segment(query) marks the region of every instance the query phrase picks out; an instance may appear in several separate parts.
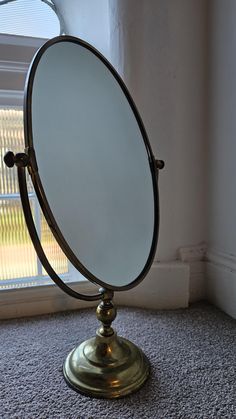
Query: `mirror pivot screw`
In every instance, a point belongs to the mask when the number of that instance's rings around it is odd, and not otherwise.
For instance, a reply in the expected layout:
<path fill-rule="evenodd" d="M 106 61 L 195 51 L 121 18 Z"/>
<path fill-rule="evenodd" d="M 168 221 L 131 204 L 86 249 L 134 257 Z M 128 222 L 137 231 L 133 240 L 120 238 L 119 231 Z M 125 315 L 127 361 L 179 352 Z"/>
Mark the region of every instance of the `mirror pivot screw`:
<path fill-rule="evenodd" d="M 29 157 L 27 154 L 23 153 L 18 153 L 15 155 L 12 151 L 8 151 L 5 155 L 4 157 L 4 161 L 6 165 L 10 168 L 11 168 L 15 165 L 19 167 L 26 167 L 29 163 Z"/>
<path fill-rule="evenodd" d="M 15 157 L 13 152 L 12 151 L 8 151 L 5 155 L 4 157 L 4 161 L 7 166 L 8 167 L 10 168 L 14 166 L 15 162 L 14 157 Z"/>
<path fill-rule="evenodd" d="M 163 160 L 156 160 L 156 165 L 157 169 L 161 170 L 162 169 L 164 168 L 165 164 Z"/>

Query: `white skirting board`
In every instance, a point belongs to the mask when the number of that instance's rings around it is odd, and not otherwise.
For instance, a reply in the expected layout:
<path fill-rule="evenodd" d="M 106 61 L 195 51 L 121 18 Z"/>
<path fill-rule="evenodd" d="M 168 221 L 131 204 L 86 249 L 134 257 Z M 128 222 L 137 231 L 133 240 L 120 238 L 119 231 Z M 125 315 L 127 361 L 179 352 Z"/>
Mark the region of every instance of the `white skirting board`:
<path fill-rule="evenodd" d="M 168 262 L 166 263 L 154 263 L 151 268 L 147 276 L 140 285 L 129 291 L 119 292 L 115 293 L 115 303 L 119 305 L 136 306 L 154 309 L 170 309 L 187 307 L 189 302 L 189 285 L 190 271 L 189 264 L 181 262 Z M 83 302 L 70 297 L 64 293 L 55 285 L 50 285 L 14 290 L 4 290 L 0 292 L 0 319 L 12 318 L 42 314 L 94 306 L 99 302 Z M 85 281 L 77 284 L 72 287 L 82 293 L 94 293 L 99 289 L 89 282 Z"/>
<path fill-rule="evenodd" d="M 226 254 L 215 250 L 209 250 L 207 253 L 206 274 L 207 294 L 208 300 L 217 306 L 225 312 L 234 318 L 236 318 L 236 257 L 231 255 Z"/>
<path fill-rule="evenodd" d="M 123 305 L 132 306 L 155 309 L 170 309 L 187 307 L 189 302 L 189 283 L 190 269 L 188 264 L 180 262 L 169 262 L 165 263 L 154 263 L 152 267 L 144 281 L 136 287 L 128 291 L 122 292 L 116 292 L 114 301 L 119 305 Z"/>
<path fill-rule="evenodd" d="M 189 303 L 207 298 L 211 302 L 236 319 L 236 258 L 232 256 L 213 250 L 207 252 L 206 261 L 196 260 L 154 263 L 147 276 L 138 286 L 131 290 L 122 292 L 116 292 L 114 300 L 117 305 L 135 306 L 154 309 L 171 309 L 187 307 Z M 2 290 L 0 293 L 0 319 L 12 318 L 77 309 L 92 306 L 96 306 L 99 302 L 83 302 L 70 297 L 64 293 L 55 285 L 43 286 L 12 290 Z M 86 280 L 73 285 L 73 288 L 82 293 L 92 293 L 96 292 L 98 288 Z"/>

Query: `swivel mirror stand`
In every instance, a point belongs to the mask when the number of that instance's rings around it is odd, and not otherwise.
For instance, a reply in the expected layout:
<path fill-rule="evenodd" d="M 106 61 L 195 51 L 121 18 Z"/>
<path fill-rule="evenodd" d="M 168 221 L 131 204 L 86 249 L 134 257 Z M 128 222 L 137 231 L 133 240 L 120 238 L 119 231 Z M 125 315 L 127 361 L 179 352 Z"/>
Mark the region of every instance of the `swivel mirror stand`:
<path fill-rule="evenodd" d="M 95 397 L 112 398 L 118 398 L 129 394 L 139 389 L 146 380 L 149 374 L 149 362 L 142 350 L 128 340 L 117 335 L 111 324 L 116 317 L 116 309 L 112 301 L 114 293 L 112 290 L 101 288 L 98 294 L 92 295 L 84 295 L 76 292 L 66 285 L 58 276 L 51 266 L 45 254 L 40 242 L 33 219 L 28 197 L 25 168 L 26 166 L 33 177 L 35 162 L 30 163 L 30 152 L 15 154 L 9 150 L 4 157 L 5 164 L 10 168 L 17 166 L 20 195 L 26 224 L 33 244 L 39 258 L 46 271 L 55 283 L 65 292 L 69 295 L 75 298 L 86 301 L 95 301 L 101 299 L 96 311 L 97 319 L 102 323 L 101 327 L 97 330 L 95 337 L 84 342 L 70 352 L 66 359 L 63 369 L 64 378 L 73 389 L 87 395 Z M 158 176 L 158 171 L 164 167 L 164 162 L 161 160 L 156 160 L 156 170 Z"/>
<path fill-rule="evenodd" d="M 3 159 L 8 167 L 16 166 L 17 170 L 20 194 L 25 220 L 30 236 L 39 259 L 48 274 L 59 287 L 70 296 L 81 300 L 90 301 L 101 300 L 96 311 L 97 317 L 101 324 L 94 337 L 82 343 L 70 352 L 65 361 L 63 371 L 65 380 L 75 390 L 92 397 L 115 398 L 127 395 L 139 389 L 148 377 L 149 371 L 149 361 L 141 350 L 131 342 L 124 338 L 117 336 L 111 325 L 116 316 L 116 310 L 112 302 L 114 292 L 132 288 L 140 282 L 146 275 L 151 266 L 155 253 L 157 241 L 159 222 L 158 191 L 158 171 L 164 167 L 164 162 L 154 157 L 138 112 L 127 90 L 119 76 L 108 62 L 93 47 L 74 37 L 63 36 L 55 38 L 47 42 L 37 53 L 30 68 L 26 84 L 24 116 L 25 138 L 25 152 L 14 155 L 10 150 Z M 125 283 L 118 284 L 103 280 L 97 277 L 83 264 L 78 260 L 62 234 L 61 230 L 66 231 L 66 225 L 61 222 L 60 227 L 52 212 L 48 199 L 49 191 L 46 196 L 39 173 L 38 165 L 40 158 L 40 149 L 38 154 L 39 158 L 36 160 L 37 151 L 33 143 L 33 135 L 37 145 L 37 133 L 33 129 L 33 125 L 37 125 L 33 117 L 34 111 L 38 119 L 41 107 L 36 113 L 33 106 L 43 89 L 37 79 L 37 69 L 46 65 L 42 59 L 44 52 L 48 52 L 47 58 L 53 57 L 52 69 L 59 68 L 61 54 L 54 55 L 54 50 L 49 47 L 62 45 L 65 55 L 71 46 L 78 48 L 79 63 L 81 67 L 92 57 L 99 69 L 105 67 L 105 80 L 108 86 L 108 95 L 112 90 L 113 79 L 116 79 L 115 89 L 121 89 L 131 110 L 126 120 L 130 121 L 130 114 L 134 119 L 130 122 L 134 127 L 134 142 L 136 139 L 138 126 L 144 145 L 140 143 L 141 151 L 147 162 L 150 172 L 150 183 L 153 189 L 153 230 L 150 245 L 144 265 L 138 275 Z M 46 256 L 40 241 L 34 222 L 29 201 L 26 178 L 26 168 L 28 169 L 39 202 L 47 222 L 57 241 L 68 258 L 81 273 L 92 282 L 100 286 L 99 293 L 92 295 L 86 295 L 78 293 L 65 284 L 52 267 Z M 83 85 L 87 81 L 89 70 L 94 71 L 94 66 L 90 61 L 84 72 Z M 84 143 L 80 142 L 78 156 L 89 141 L 88 135 Z M 73 55 L 65 58 L 62 63 L 71 63 L 76 55 L 74 50 Z M 138 196 L 140 188 L 138 185 L 135 197 L 136 201 L 130 204 L 135 206 L 138 198 L 142 202 L 142 195 Z M 58 141 L 58 133 L 49 136 L 51 141 Z M 56 84 L 55 92 L 49 93 L 47 100 L 60 90 Z M 74 77 L 78 78 L 76 65 L 74 72 L 67 83 Z M 136 161 L 139 157 L 138 152 L 134 158 L 134 166 L 137 170 Z M 121 113 L 121 131 L 125 116 Z M 102 170 L 108 159 L 101 166 L 101 162 L 98 170 Z M 74 87 L 70 94 L 78 95 Z M 143 225 L 139 237 L 145 234 Z M 93 73 L 88 82 L 89 87 L 93 79 Z M 117 150 L 123 145 L 120 138 Z M 137 222 L 137 228 L 142 221 L 141 217 Z M 120 194 L 120 199 L 130 197 Z M 146 183 L 148 188 L 149 179 L 147 175 Z M 48 89 L 53 83 L 49 76 L 50 82 Z M 119 193 L 119 183 L 117 183 L 117 193 Z M 94 116 L 98 112 L 94 108 Z M 37 93 L 34 98 L 34 88 Z M 66 103 L 64 111 L 68 108 Z M 131 155 L 128 160 L 133 160 Z M 81 95 L 81 84 L 79 92 Z M 135 176 L 133 181 L 135 186 Z M 61 86 L 62 80 L 59 80 Z M 124 105 L 122 101 L 122 110 Z"/>

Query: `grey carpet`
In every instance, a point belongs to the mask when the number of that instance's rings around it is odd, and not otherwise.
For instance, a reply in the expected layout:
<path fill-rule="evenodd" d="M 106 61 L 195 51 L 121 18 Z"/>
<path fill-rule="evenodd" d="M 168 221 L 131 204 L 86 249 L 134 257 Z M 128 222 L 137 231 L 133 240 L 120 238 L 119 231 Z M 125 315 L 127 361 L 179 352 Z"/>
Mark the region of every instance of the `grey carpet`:
<path fill-rule="evenodd" d="M 235 376 L 236 358 L 236 321 L 208 304 L 200 303 L 185 310 L 165 311 L 152 311 L 129 308 L 120 308 L 114 325 L 121 336 L 127 337 L 142 348 L 148 356 L 152 365 L 151 377 L 139 392 L 120 400 L 91 399 L 75 392 L 67 386 L 62 377 L 62 364 L 67 354 L 74 346 L 93 335 L 98 324 L 95 317 L 94 309 L 63 313 L 38 317 L 0 322 L 1 345 L 0 354 L 0 418 L 44 418 L 113 419 L 144 418 L 221 418 L 236 418 L 236 380 Z"/>

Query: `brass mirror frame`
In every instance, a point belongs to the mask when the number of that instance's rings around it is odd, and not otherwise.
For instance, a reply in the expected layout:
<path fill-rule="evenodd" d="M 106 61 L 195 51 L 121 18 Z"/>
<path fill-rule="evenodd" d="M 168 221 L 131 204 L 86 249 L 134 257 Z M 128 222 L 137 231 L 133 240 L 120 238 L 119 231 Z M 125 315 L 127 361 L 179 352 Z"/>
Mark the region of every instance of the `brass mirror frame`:
<path fill-rule="evenodd" d="M 24 100 L 24 126 L 25 150 L 30 159 L 30 173 L 35 191 L 45 218 L 53 234 L 59 245 L 67 257 L 74 266 L 82 275 L 95 284 L 107 289 L 115 291 L 121 291 L 130 289 L 134 287 L 144 279 L 152 264 L 155 255 L 158 238 L 159 224 L 159 205 L 158 182 L 158 166 L 151 149 L 147 134 L 140 116 L 136 107 L 123 81 L 116 71 L 103 55 L 90 45 L 81 39 L 66 35 L 64 36 L 59 36 L 48 41 L 39 49 L 34 57 L 29 70 L 25 85 Z M 41 58 L 45 51 L 53 45 L 64 41 L 74 43 L 83 47 L 91 52 L 105 65 L 116 80 L 121 88 L 127 99 L 135 117 L 142 135 L 143 140 L 145 145 L 149 162 L 152 179 L 154 199 L 154 224 L 152 241 L 148 259 L 140 274 L 130 283 L 124 286 L 115 286 L 106 284 L 102 279 L 95 276 L 83 265 L 67 243 L 58 225 L 50 208 L 40 177 L 34 148 L 33 139 L 32 114 L 32 98 L 33 86 L 36 70 Z"/>

